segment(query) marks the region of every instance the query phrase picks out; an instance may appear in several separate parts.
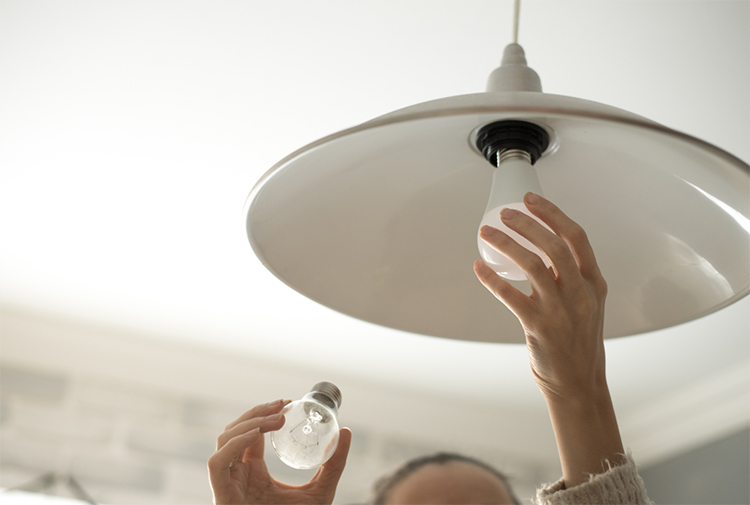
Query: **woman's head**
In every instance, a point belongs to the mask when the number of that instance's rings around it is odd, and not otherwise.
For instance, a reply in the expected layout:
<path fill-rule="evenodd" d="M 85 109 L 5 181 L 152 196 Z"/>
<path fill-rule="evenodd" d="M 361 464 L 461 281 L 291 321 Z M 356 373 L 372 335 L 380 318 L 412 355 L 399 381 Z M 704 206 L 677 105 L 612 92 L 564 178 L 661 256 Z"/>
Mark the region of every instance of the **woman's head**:
<path fill-rule="evenodd" d="M 471 503 L 502 504 L 519 504 L 518 499 L 513 494 L 504 475 L 487 464 L 475 459 L 452 453 L 440 453 L 409 461 L 392 474 L 381 479 L 375 484 L 375 496 L 373 501 L 375 505 L 420 504 L 467 504 Z"/>

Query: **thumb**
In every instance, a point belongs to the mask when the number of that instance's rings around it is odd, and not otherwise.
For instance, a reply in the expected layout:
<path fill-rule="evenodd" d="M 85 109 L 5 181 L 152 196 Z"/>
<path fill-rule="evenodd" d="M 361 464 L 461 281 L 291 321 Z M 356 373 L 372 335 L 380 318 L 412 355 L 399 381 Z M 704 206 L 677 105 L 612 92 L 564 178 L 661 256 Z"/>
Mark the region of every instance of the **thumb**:
<path fill-rule="evenodd" d="M 318 486 L 322 486 L 334 492 L 340 478 L 344 470 L 352 439 L 352 433 L 349 428 L 342 428 L 339 433 L 339 442 L 336 450 L 329 460 L 321 466 L 314 478 Z"/>

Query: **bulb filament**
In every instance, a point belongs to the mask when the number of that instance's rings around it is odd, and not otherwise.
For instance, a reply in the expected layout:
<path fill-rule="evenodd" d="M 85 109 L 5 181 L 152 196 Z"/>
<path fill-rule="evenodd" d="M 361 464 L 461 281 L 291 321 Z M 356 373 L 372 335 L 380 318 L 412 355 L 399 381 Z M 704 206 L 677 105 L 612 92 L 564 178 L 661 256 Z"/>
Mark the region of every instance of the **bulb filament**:
<path fill-rule="evenodd" d="M 290 433 L 294 441 L 306 448 L 312 446 L 316 446 L 319 444 L 318 435 L 318 423 L 324 418 L 321 414 L 315 410 L 311 410 L 306 419 L 302 421 L 293 428 Z"/>

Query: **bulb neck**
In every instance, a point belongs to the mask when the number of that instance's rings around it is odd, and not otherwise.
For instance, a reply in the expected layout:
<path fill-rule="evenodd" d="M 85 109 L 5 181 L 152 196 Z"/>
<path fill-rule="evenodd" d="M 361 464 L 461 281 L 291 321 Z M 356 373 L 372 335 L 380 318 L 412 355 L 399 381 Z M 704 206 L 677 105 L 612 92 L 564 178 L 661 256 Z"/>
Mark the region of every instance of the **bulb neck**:
<path fill-rule="evenodd" d="M 321 382 L 312 387 L 310 392 L 306 394 L 304 398 L 314 400 L 324 405 L 337 413 L 342 401 L 342 395 L 340 389 L 330 382 Z"/>
<path fill-rule="evenodd" d="M 486 214 L 494 209 L 501 208 L 512 203 L 522 202 L 525 194 L 531 192 L 543 195 L 537 176 L 535 168 L 531 164 L 528 153 L 521 152 L 508 152 L 498 154 L 498 167 L 494 170 L 492 184 L 485 213 Z"/>

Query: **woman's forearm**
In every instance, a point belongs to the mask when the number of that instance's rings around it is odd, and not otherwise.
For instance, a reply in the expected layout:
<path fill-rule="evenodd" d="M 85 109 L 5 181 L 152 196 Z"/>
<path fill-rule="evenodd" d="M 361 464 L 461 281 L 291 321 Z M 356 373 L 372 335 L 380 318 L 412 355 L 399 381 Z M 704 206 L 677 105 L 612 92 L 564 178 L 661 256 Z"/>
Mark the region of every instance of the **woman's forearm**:
<path fill-rule="evenodd" d="M 588 396 L 573 398 L 547 397 L 547 404 L 557 443 L 565 487 L 569 489 L 588 480 L 589 474 L 597 474 L 607 470 L 609 465 L 615 466 L 624 462 L 624 451 L 612 401 L 606 385 L 601 391 Z"/>

